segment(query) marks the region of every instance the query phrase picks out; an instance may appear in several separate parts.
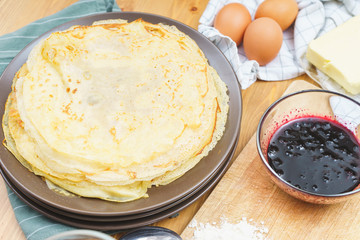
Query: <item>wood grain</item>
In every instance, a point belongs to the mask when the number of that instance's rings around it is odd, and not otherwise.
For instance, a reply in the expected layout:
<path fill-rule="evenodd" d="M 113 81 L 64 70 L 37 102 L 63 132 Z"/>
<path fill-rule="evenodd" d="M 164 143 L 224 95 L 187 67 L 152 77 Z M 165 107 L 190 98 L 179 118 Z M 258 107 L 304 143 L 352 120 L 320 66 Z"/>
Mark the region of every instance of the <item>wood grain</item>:
<path fill-rule="evenodd" d="M 0 0 L 0 35 L 14 31 L 34 21 L 39 19 L 50 15 L 55 13 L 71 4 L 76 2 L 76 0 L 65 0 L 57 1 L 37 0 L 36 1 L 30 0 L 19 0 L 15 1 L 7 0 Z"/>
<path fill-rule="evenodd" d="M 139 0 L 135 1 L 123 0 L 117 0 L 118 4 L 123 11 L 136 11 L 143 12 L 152 13 L 171 18 L 177 20 L 190 26 L 197 29 L 199 19 L 206 6 L 208 2 L 207 0 L 155 0 L 151 1 L 147 0 Z"/>
<path fill-rule="evenodd" d="M 16 220 L 13 209 L 12 208 L 9 200 L 7 196 L 7 191 L 3 180 L 1 177 L 0 186 L 0 198 L 2 203 L 0 207 L 0 239 L 15 239 L 13 240 L 20 239 L 25 239 L 25 237 L 21 229 Z"/>
<path fill-rule="evenodd" d="M 269 230 L 269 234 L 265 237 L 271 239 L 359 239 L 360 231 L 357 226 L 360 224 L 360 206 L 359 204 L 360 196 L 356 196 L 348 201 L 331 205 L 318 205 L 306 203 L 290 196 L 277 187 L 270 179 L 262 164 L 256 148 L 256 137 L 254 133 L 250 140 L 216 187 L 197 213 L 194 218 L 199 223 L 208 223 L 219 222 L 223 216 L 230 222 L 235 223 L 243 218 L 252 219 L 254 225 L 262 226 L 262 221 Z M 314 88 L 315 86 L 303 81 L 296 81 L 288 88 L 286 93 L 307 89 Z M 187 227 L 182 234 L 183 239 L 191 239 L 195 228 Z"/>
<path fill-rule="evenodd" d="M 279 97 L 294 79 L 292 80 L 273 82 L 258 81 L 246 90 L 242 90 L 243 109 L 242 114 L 241 134 L 239 139 L 239 143 L 235 152 L 235 157 L 239 154 L 254 133 L 261 115 L 270 104 Z M 19 0 L 15 1 L 9 0 L 0 0 L 0 35 L 14 31 L 36 20 L 52 14 L 68 6 L 77 0 Z M 133 11 L 153 13 L 172 18 L 182 22 L 196 29 L 200 18 L 209 0 L 117 0 L 119 7 L 124 11 Z M 6 194 L 6 190 L 2 179 L 0 179 L 0 196 L 4 203 L 0 209 L 0 239 L 25 239 L 19 226 L 16 221 L 11 207 Z M 155 224 L 156 225 L 166 227 L 180 233 L 185 229 L 187 225 L 206 199 L 209 193 L 208 193 L 190 206 L 180 212 L 178 217 L 170 219 L 166 219 Z M 305 79 L 310 82 L 313 82 L 305 75 L 295 79 Z"/>

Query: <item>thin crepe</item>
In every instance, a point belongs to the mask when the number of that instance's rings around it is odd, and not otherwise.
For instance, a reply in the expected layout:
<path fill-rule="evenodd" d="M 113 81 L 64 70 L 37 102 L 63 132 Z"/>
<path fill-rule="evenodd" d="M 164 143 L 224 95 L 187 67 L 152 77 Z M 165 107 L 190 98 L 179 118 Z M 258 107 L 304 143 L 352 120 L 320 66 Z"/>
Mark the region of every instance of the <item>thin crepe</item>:
<path fill-rule="evenodd" d="M 130 23 L 120 20 L 101 21 L 91 26 L 74 26 L 66 31 L 53 33 L 46 39 L 40 42 L 31 52 L 27 62 L 15 76 L 11 93 L 7 102 L 3 121 L 3 125 L 7 147 L 25 167 L 64 189 L 81 196 L 100 198 L 115 201 L 129 201 L 147 196 L 146 191 L 152 185 L 169 184 L 197 164 L 215 145 L 222 136 L 225 126 L 228 109 L 228 97 L 226 93 L 226 87 L 194 41 L 174 27 L 160 24 L 154 25 L 140 19 Z"/>

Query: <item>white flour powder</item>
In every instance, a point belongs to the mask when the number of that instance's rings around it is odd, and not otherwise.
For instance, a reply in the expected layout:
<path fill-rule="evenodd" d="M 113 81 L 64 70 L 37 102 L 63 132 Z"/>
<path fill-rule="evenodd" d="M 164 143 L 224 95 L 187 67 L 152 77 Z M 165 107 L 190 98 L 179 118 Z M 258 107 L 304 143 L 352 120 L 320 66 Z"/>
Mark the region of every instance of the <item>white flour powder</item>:
<path fill-rule="evenodd" d="M 263 222 L 261 222 L 261 226 L 256 226 L 251 224 L 252 220 L 247 221 L 247 218 L 242 218 L 242 220 L 235 223 L 229 223 L 226 219 L 222 218 L 220 224 L 215 223 L 209 224 L 211 223 L 202 224 L 204 223 L 197 223 L 196 219 L 192 221 L 189 226 L 192 228 L 195 228 L 194 234 L 192 240 L 264 240 L 266 239 L 264 235 L 268 234 L 268 229 L 265 227 Z"/>

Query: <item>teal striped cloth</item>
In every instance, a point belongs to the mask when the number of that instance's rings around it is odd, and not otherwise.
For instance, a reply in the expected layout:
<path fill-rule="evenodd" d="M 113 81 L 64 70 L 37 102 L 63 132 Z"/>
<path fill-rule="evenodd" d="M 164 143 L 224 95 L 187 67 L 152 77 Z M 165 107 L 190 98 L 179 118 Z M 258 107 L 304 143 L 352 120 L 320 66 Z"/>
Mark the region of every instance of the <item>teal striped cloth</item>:
<path fill-rule="evenodd" d="M 14 32 L 1 36 L 0 37 L 0 74 L 2 73 L 10 62 L 16 55 L 20 51 L 29 43 L 40 35 L 57 26 L 68 21 L 97 13 L 121 11 L 114 0 L 79 0 L 79 1 L 60 11 L 52 15 L 36 21 Z M 18 198 L 14 192 L 8 188 L 8 196 L 17 220 L 27 239 L 32 240 L 42 240 L 55 234 L 74 229 L 74 228 L 52 220 L 42 215 L 28 206 Z"/>

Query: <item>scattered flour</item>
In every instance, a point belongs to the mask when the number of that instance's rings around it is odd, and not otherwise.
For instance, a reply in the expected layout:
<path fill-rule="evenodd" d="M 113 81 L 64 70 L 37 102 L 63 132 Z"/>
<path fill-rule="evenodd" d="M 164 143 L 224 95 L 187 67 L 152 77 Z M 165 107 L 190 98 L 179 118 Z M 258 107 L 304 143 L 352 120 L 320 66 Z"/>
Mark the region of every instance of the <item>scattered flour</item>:
<path fill-rule="evenodd" d="M 264 226 L 264 222 L 261 220 L 261 226 L 256 226 L 250 223 L 253 221 L 250 218 L 249 222 L 245 217 L 239 221 L 235 223 L 230 223 L 224 218 L 222 218 L 220 224 L 213 222 L 212 224 L 208 223 L 198 223 L 195 219 L 190 222 L 189 227 L 195 228 L 194 234 L 192 240 L 266 240 L 265 236 L 268 232 L 268 229 Z"/>

